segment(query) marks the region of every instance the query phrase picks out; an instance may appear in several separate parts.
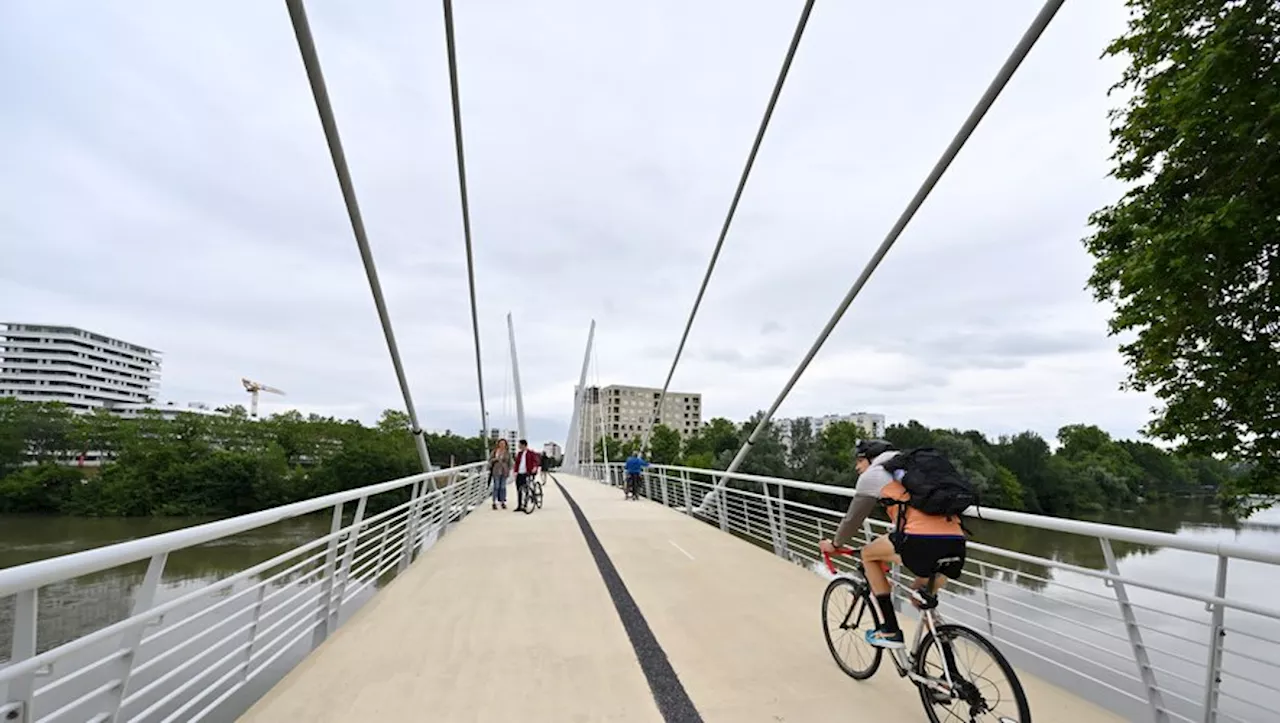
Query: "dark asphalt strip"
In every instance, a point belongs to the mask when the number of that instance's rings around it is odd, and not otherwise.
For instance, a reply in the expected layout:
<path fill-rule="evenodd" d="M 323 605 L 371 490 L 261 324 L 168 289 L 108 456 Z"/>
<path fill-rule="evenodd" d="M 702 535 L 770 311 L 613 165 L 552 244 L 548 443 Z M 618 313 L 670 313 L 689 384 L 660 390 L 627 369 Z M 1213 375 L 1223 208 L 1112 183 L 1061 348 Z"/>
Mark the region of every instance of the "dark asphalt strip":
<path fill-rule="evenodd" d="M 635 652 L 659 710 L 667 723 L 701 723 L 701 718 L 635 601 L 627 589 L 618 572 L 581 509 L 559 481 L 554 480 L 573 512 L 608 590 Z"/>

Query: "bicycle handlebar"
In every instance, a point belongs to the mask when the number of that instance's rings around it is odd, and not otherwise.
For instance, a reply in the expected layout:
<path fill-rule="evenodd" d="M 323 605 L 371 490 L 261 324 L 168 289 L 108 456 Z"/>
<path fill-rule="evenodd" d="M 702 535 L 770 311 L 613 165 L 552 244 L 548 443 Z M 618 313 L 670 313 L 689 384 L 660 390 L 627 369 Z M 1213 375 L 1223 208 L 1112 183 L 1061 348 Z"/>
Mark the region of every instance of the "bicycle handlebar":
<path fill-rule="evenodd" d="M 841 556 L 853 557 L 855 560 L 860 562 L 860 559 L 855 548 L 849 547 L 837 547 L 834 554 Z M 832 553 L 822 552 L 825 565 L 832 574 L 836 574 L 837 570 L 832 560 Z"/>
<path fill-rule="evenodd" d="M 864 568 L 859 549 L 851 547 L 836 547 L 834 555 L 853 558 L 854 565 L 861 570 Z M 832 559 L 832 553 L 822 552 L 824 562 L 828 570 L 834 575 L 838 572 Z M 888 573 L 890 568 L 887 563 L 881 563 L 881 569 Z"/>

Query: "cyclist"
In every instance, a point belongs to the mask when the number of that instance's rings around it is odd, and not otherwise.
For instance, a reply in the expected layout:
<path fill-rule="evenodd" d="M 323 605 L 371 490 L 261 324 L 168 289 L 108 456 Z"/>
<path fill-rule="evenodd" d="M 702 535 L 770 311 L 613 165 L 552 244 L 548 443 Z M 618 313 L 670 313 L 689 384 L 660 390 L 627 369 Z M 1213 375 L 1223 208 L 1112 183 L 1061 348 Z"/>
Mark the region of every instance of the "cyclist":
<path fill-rule="evenodd" d="M 638 450 L 633 452 L 625 461 L 625 468 L 626 478 L 624 490 L 624 499 L 628 497 L 634 498 L 638 498 L 638 492 L 643 469 L 649 466 L 649 462 L 643 459 L 641 454 Z"/>
<path fill-rule="evenodd" d="M 855 451 L 855 466 L 859 475 L 854 496 L 833 540 L 821 540 L 818 547 L 827 554 L 852 542 L 869 514 L 883 501 L 894 530 L 865 545 L 861 551 L 866 577 L 881 613 L 882 626 L 866 633 L 866 641 L 871 645 L 886 648 L 905 648 L 905 641 L 891 602 L 891 586 L 881 564 L 888 562 L 901 563 L 916 576 L 915 588 L 922 588 L 937 568 L 938 575 L 932 592 L 937 592 L 948 578 L 960 575 L 966 552 L 966 538 L 958 517 L 930 515 L 904 504 L 910 497 L 901 483 L 901 469 L 891 473 L 882 466 L 899 454 L 891 442 L 876 439 L 858 441 Z"/>

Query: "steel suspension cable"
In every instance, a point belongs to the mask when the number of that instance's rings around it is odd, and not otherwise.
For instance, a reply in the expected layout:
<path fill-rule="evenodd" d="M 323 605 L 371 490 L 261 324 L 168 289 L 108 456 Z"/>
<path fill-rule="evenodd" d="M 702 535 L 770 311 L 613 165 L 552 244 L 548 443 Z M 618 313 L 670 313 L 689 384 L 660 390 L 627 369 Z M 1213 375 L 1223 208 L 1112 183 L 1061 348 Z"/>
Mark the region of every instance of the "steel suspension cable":
<path fill-rule="evenodd" d="M 1063 4 L 1064 0 L 1047 0 L 1019 41 L 930 173 L 886 236 L 773 403 L 761 418 L 749 437 L 715 485 L 714 489 L 705 496 L 697 511 L 704 512 L 712 497 L 721 494 L 729 475 L 736 471 L 748 452 L 836 326 L 848 308 L 929 195 L 1041 36 Z"/>
<path fill-rule="evenodd" d="M 478 314 L 467 187 L 463 137 L 452 5 L 451 0 L 443 0 L 443 8 L 447 55 L 450 80 L 452 109 L 465 246 L 477 376 L 478 391 L 482 424 L 482 435 L 486 458 L 488 454 L 487 416 L 484 393 L 481 346 L 478 322 Z"/>
<path fill-rule="evenodd" d="M 715 267 L 775 108 L 811 13 L 815 0 L 806 0 L 787 52 L 777 78 L 769 101 L 752 145 L 708 265 L 685 326 L 674 358 L 650 418 L 641 447 L 648 454 L 652 430 L 661 412 L 668 390 Z"/>
<path fill-rule="evenodd" d="M 301 0 L 285 0 L 336 173 L 365 270 L 398 382 L 410 420 L 415 445 L 424 471 L 431 471 L 430 457 L 405 373 L 351 178 L 313 38 Z"/>

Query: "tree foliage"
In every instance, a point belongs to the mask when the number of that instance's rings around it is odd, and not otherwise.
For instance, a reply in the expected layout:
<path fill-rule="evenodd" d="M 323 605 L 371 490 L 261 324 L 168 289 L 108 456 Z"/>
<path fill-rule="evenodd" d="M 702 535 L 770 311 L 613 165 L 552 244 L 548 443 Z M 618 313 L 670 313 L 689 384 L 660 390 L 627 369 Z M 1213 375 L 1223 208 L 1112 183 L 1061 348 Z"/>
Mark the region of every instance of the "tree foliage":
<path fill-rule="evenodd" d="M 1147 431 L 1156 438 L 1184 442 L 1190 454 L 1226 454 L 1253 464 L 1241 492 L 1280 493 L 1280 295 L 1276 294 L 1280 269 L 1280 3 L 1231 0 L 1127 0 L 1131 13 L 1127 32 L 1108 47 L 1107 54 L 1128 57 L 1129 65 L 1117 87 L 1133 93 L 1127 105 L 1113 113 L 1114 176 L 1130 186 L 1120 201 L 1093 214 L 1094 233 L 1084 243 L 1097 262 L 1089 284 L 1097 299 L 1115 303 L 1111 333 L 1133 332 L 1136 338 L 1120 347 L 1131 369 L 1127 387 L 1152 391 L 1162 404 Z M 1093 468 L 1080 481 L 1112 488 L 1114 480 Z"/>
<path fill-rule="evenodd" d="M 889 426 L 884 435 L 901 449 L 931 445 L 943 451 L 958 469 L 980 489 L 982 505 L 1061 516 L 1077 516 L 1169 497 L 1213 494 L 1232 485 L 1241 475 L 1237 467 L 1213 458 L 1166 451 L 1146 442 L 1116 441 L 1097 426 L 1078 424 L 1065 426 L 1058 431 L 1056 453 L 1045 439 L 1031 431 L 992 440 L 978 430 L 932 429 L 915 420 Z M 867 432 L 852 422 L 835 422 L 815 436 L 805 423 L 791 423 L 791 446 L 789 452 L 768 426 L 740 468 L 744 473 L 797 479 L 829 485 L 853 486 L 856 482 L 853 453 L 855 445 Z M 685 466 L 725 469 L 762 414 L 758 413 L 740 426 L 721 418 L 711 420 L 702 432 L 689 438 L 683 448 L 681 462 Z M 839 506 L 847 502 L 834 496 L 791 490 L 787 498 L 816 505 Z M 749 483 L 730 482 L 734 487 L 752 487 Z"/>
<path fill-rule="evenodd" d="M 422 469 L 404 415 L 387 411 L 377 427 L 369 428 L 358 423 L 290 412 L 255 421 L 241 407 L 228 408 L 225 416 L 182 413 L 169 421 L 154 413 L 126 420 L 104 413 L 75 416 L 58 404 L 36 404 L 0 398 L 0 513 L 56 513 L 97 516 L 234 515 L 419 473 Z M 448 434 L 426 436 L 435 464 L 449 467 L 483 459 L 483 440 Z M 109 460 L 98 468 L 80 468 L 77 460 L 82 453 L 104 453 Z M 371 502 L 371 509 L 388 501 Z"/>

